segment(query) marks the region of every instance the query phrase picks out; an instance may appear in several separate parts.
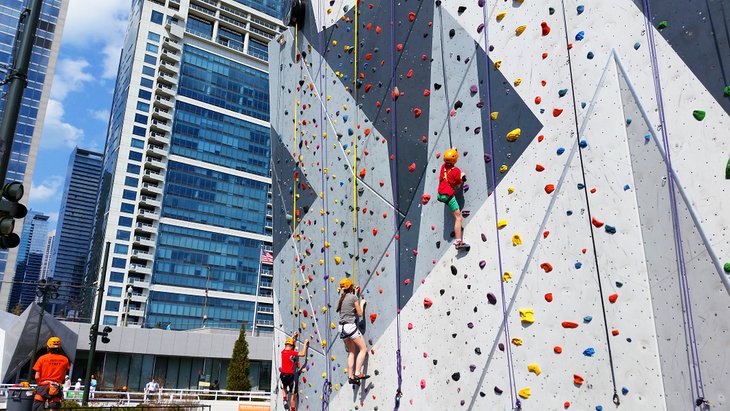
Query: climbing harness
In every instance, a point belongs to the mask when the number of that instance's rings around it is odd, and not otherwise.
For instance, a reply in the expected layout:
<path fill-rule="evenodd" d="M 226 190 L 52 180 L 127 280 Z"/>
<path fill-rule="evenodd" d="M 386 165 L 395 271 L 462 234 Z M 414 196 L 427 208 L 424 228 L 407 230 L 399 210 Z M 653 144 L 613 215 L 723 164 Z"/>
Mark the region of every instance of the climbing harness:
<path fill-rule="evenodd" d="M 612 400 L 616 406 L 620 405 L 620 399 L 618 394 L 610 336 L 606 311 L 604 294 L 595 238 L 594 227 L 592 223 L 593 218 L 587 189 L 584 189 L 588 223 L 589 228 L 596 271 L 597 283 L 598 284 L 605 335 L 613 390 Z M 577 101 L 575 93 L 573 69 L 570 51 L 568 34 L 567 15 L 564 0 L 561 1 L 565 35 L 569 73 L 572 87 L 571 88 L 574 115 L 576 139 L 578 146 L 579 162 L 580 162 L 583 186 L 587 188 L 587 181 L 583 155 L 583 146 L 580 141 L 581 137 L 579 122 L 578 118 Z"/>
<path fill-rule="evenodd" d="M 691 377 L 695 386 L 691 388 L 693 395 L 698 397 L 693 404 L 694 409 L 710 404 L 705 399 L 704 384 L 702 379 L 701 364 L 693 319 L 692 307 L 683 248 L 683 242 L 679 220 L 675 186 L 676 182 L 674 178 L 667 128 L 662 90 L 654 32 L 650 17 L 652 14 L 649 0 L 643 0 L 645 20 L 645 29 L 649 43 L 649 49 L 660 124 L 660 129 L 665 157 L 674 238 L 675 250 L 679 281 L 680 293 L 685 333 L 685 343 L 690 355 L 691 369 Z"/>
<path fill-rule="evenodd" d="M 502 277 L 504 271 L 502 258 L 499 228 L 495 224 L 498 257 L 499 277 L 502 301 L 502 308 L 503 314 L 502 325 L 505 332 L 505 351 L 507 360 L 508 376 L 510 387 L 510 393 L 511 401 L 514 405 L 514 410 L 521 410 L 521 404 L 517 396 L 514 363 L 511 348 L 511 342 L 508 320 L 509 313 L 506 306 L 506 301 L 505 282 Z M 491 89 L 490 91 L 491 80 L 489 58 L 489 43 L 486 7 L 482 7 L 483 14 L 484 34 L 485 67 L 486 79 L 486 109 L 488 113 L 492 113 Z M 493 190 L 492 196 L 494 205 L 495 221 L 499 221 L 498 214 L 498 197 L 496 188 L 497 184 L 496 178 L 497 172 L 495 161 L 491 161 L 491 174 Z M 494 141 L 494 134 L 491 120 L 487 128 L 490 147 L 490 155 L 493 160 L 495 158 Z"/>

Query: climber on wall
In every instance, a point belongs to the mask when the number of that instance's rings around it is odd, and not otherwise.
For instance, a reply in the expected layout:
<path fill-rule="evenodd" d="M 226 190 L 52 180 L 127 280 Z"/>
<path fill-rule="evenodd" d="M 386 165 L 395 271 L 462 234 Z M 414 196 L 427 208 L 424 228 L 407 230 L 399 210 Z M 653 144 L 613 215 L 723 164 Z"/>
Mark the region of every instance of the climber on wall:
<path fill-rule="evenodd" d="M 295 351 L 296 338 L 299 336 L 298 331 L 295 331 L 292 337 L 285 340 L 285 346 L 281 353 L 281 361 L 280 378 L 282 385 L 284 408 L 294 411 L 297 403 L 298 384 L 299 376 L 299 366 L 298 361 L 294 361 L 299 357 L 305 357 L 308 349 L 309 339 L 305 340 L 302 351 Z M 291 393 L 290 397 L 287 393 Z"/>
<path fill-rule="evenodd" d="M 448 206 L 454 217 L 454 231 L 456 239 L 455 246 L 456 250 L 467 250 L 471 247 L 463 241 L 462 218 L 462 214 L 457 200 L 455 196 L 455 192 L 466 180 L 466 175 L 455 165 L 458 159 L 458 153 L 456 149 L 452 148 L 445 152 L 443 156 L 444 164 L 442 165 L 439 177 L 438 196 L 438 201 L 444 203 Z"/>
<path fill-rule="evenodd" d="M 339 328 L 340 338 L 344 341 L 348 354 L 348 378 L 350 384 L 358 384 L 362 380 L 369 378 L 369 375 L 362 374 L 362 368 L 368 351 L 364 337 L 363 337 L 357 324 L 357 319 L 363 316 L 363 311 L 366 301 L 364 300 L 359 300 L 360 288 L 355 286 L 349 278 L 345 278 L 340 281 L 339 286 L 342 293 L 336 310 L 340 315 Z"/>

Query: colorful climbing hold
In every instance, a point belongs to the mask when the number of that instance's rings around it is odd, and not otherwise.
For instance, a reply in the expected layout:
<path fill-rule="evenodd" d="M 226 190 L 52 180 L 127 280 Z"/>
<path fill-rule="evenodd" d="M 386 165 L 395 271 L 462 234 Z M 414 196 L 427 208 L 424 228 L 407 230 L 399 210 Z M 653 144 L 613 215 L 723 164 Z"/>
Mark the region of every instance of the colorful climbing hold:
<path fill-rule="evenodd" d="M 553 301 L 553 294 L 551 293 L 547 293 L 544 295 L 544 299 L 549 303 Z"/>
<path fill-rule="evenodd" d="M 517 128 L 507 133 L 506 137 L 507 141 L 512 142 L 517 141 L 521 135 L 521 128 Z"/>
<path fill-rule="evenodd" d="M 517 246 L 522 244 L 522 240 L 519 234 L 515 234 L 512 236 L 512 240 L 513 246 Z"/>
<path fill-rule="evenodd" d="M 555 190 L 555 186 L 552 184 L 547 184 L 544 189 L 547 194 L 551 194 Z"/>
<path fill-rule="evenodd" d="M 568 329 L 573 329 L 578 328 L 578 324 L 574 322 L 570 322 L 566 321 L 564 322 L 562 322 L 562 327 Z"/>
<path fill-rule="evenodd" d="M 427 309 L 431 307 L 433 303 L 431 299 L 427 297 L 425 297 L 423 301 L 424 308 Z"/>
<path fill-rule="evenodd" d="M 532 308 L 525 308 L 523 309 L 519 309 L 518 312 L 519 310 L 520 319 L 522 323 L 531 324 L 535 322 L 534 317 L 534 309 Z"/>
<path fill-rule="evenodd" d="M 551 29 L 547 23 L 548 22 L 543 21 L 541 24 L 542 36 L 546 36 L 550 33 Z"/>
<path fill-rule="evenodd" d="M 518 391 L 518 395 L 522 398 L 524 399 L 528 399 L 531 395 L 531 388 L 530 390 L 529 386 Z"/>
<path fill-rule="evenodd" d="M 533 364 L 528 364 L 527 369 L 528 367 L 528 372 L 531 372 L 538 376 L 541 374 L 541 370 L 538 364 L 536 363 L 531 363 Z"/>
<path fill-rule="evenodd" d="M 618 294 L 611 294 L 608 298 L 608 299 L 610 303 L 614 303 L 616 302 L 618 298 Z"/>
<path fill-rule="evenodd" d="M 698 121 L 702 121 L 705 119 L 706 113 L 705 111 L 701 110 L 694 110 L 693 113 L 693 117 Z"/>
<path fill-rule="evenodd" d="M 665 28 L 668 27 L 668 21 L 664 20 L 666 21 L 660 21 L 658 24 L 657 28 L 660 29 L 660 30 Z"/>

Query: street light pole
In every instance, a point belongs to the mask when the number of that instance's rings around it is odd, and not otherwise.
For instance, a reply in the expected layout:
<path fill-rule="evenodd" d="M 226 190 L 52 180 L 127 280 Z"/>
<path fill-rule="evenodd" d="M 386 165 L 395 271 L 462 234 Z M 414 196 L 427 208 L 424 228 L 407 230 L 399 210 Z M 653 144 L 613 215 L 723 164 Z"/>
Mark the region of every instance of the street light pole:
<path fill-rule="evenodd" d="M 110 242 L 107 242 L 105 246 L 103 265 L 102 271 L 99 274 L 98 282 L 99 286 L 97 292 L 97 303 L 96 303 L 94 320 L 90 328 L 90 343 L 89 356 L 85 376 L 84 391 L 82 400 L 82 404 L 85 408 L 88 404 L 88 399 L 90 391 L 90 382 L 96 348 L 101 309 L 103 298 L 109 253 L 110 246 Z"/>
<path fill-rule="evenodd" d="M 128 325 L 129 307 L 133 290 L 133 287 L 129 284 L 126 289 L 125 309 L 124 324 L 125 328 Z"/>

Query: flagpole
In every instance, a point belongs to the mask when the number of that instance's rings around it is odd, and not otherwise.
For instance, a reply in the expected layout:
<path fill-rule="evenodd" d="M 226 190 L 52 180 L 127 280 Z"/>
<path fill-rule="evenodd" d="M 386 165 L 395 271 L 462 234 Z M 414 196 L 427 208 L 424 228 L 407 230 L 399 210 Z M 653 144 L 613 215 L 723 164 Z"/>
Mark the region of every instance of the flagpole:
<path fill-rule="evenodd" d="M 258 303 L 260 298 L 259 293 L 261 277 L 262 257 L 264 243 L 261 243 L 259 249 L 259 257 L 258 274 L 256 290 L 256 298 L 254 304 L 254 319 L 252 327 L 252 335 L 254 335 L 256 330 L 256 326 L 258 314 Z"/>

